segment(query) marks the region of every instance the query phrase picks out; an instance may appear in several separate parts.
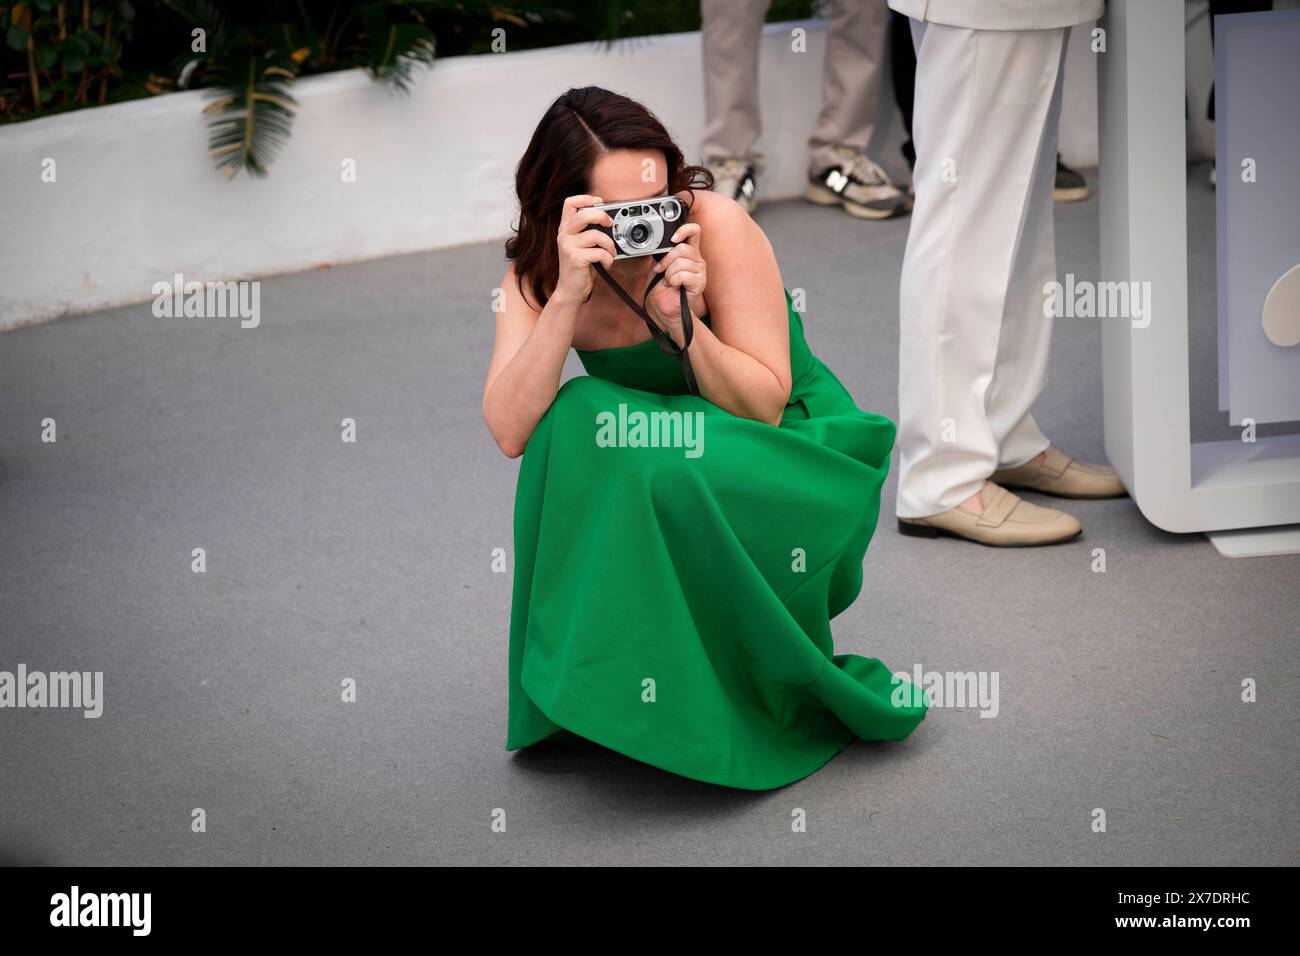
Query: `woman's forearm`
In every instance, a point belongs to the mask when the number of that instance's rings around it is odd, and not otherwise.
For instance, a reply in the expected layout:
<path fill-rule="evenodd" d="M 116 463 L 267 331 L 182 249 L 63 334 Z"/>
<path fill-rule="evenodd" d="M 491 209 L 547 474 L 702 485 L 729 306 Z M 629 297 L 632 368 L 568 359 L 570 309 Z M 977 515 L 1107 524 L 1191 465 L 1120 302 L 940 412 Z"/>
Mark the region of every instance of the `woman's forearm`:
<path fill-rule="evenodd" d="M 578 304 L 553 296 L 542 310 L 524 343 L 488 387 L 483 403 L 483 414 L 490 431 L 502 451 L 511 458 L 521 455 L 537 424 L 555 399 L 565 359 L 572 345 Z"/>
<path fill-rule="evenodd" d="M 703 322 L 694 323 L 693 341 L 689 348 L 690 359 L 702 396 L 733 415 L 774 425 L 779 424 L 789 396 L 789 389 L 772 370 L 745 352 L 724 343 Z"/>

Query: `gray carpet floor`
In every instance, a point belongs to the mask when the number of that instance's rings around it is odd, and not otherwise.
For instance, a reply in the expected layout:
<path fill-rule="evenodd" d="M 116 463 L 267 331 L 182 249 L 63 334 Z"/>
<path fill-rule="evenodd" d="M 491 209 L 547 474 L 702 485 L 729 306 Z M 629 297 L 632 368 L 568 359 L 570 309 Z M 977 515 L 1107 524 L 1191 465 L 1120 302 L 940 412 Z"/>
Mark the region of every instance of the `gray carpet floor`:
<path fill-rule="evenodd" d="M 892 476 L 858 601 L 834 622 L 838 650 L 880 658 L 895 669 L 999 672 L 1000 713 L 937 707 L 904 743 L 855 743 L 814 776 L 774 793 L 744 793 L 684 780 L 573 737 L 512 755 L 504 751 L 510 574 L 492 572 L 492 549 L 511 550 L 515 463 L 498 454 L 478 408 L 492 329 L 490 301 L 504 264 L 499 243 L 394 258 L 263 280 L 261 328 L 243 331 L 232 320 L 154 318 L 147 302 L 0 335 L 0 667 L 105 672 L 105 715 L 91 721 L 72 711 L 0 710 L 0 856 L 65 864 L 544 864 L 648 863 L 1023 864 L 1296 864 L 1300 843 L 1299 557 L 1226 560 L 1201 536 L 1172 536 L 1148 525 L 1129 500 L 1072 504 L 1086 535 L 1073 545 L 1025 552 L 901 538 L 892 525 Z M 908 221 L 873 224 L 790 201 L 759 209 L 790 286 L 806 289 L 808 339 L 868 410 L 896 413 L 897 282 Z M 1038 420 L 1057 443 L 1083 458 L 1102 458 L 1099 327 L 1061 320 Z M 1195 438 L 1231 435 L 1214 405 L 1213 246 L 1202 230 L 1193 234 Z M 1096 200 L 1058 208 L 1058 268 L 1095 279 L 1098 259 Z M 1212 213 L 1202 168 L 1189 171 L 1193 227 Z M 342 418 L 357 420 L 357 444 L 339 441 Z M 57 420 L 58 443 L 39 441 L 43 418 Z M 189 570 L 193 548 L 206 549 L 207 573 Z M 343 679 L 357 681 L 357 702 L 340 701 Z M 1245 679 L 1258 682 L 1258 702 L 1240 701 Z M 791 832 L 794 809 L 807 811 L 807 833 Z M 191 832 L 193 809 L 206 811 L 207 832 Z M 1095 547 L 1106 549 L 1107 572 L 1092 572 Z M 1091 832 L 1094 809 L 1106 811 L 1106 833 Z M 506 832 L 491 829 L 496 809 L 505 810 Z"/>

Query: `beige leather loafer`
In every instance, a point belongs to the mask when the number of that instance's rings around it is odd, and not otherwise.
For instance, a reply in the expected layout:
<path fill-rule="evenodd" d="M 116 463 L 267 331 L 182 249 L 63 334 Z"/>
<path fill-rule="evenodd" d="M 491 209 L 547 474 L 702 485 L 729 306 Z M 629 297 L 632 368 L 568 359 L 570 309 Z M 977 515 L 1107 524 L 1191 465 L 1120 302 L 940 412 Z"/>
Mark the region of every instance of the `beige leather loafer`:
<path fill-rule="evenodd" d="M 986 481 L 982 490 L 984 512 L 978 515 L 955 508 L 939 514 L 922 518 L 899 518 L 899 531 L 905 535 L 932 538 L 941 534 L 964 538 L 989 546 L 1022 547 L 1054 544 L 1072 539 L 1082 532 L 1076 519 L 1065 513 L 1035 505 L 1022 499 L 991 481 Z"/>
<path fill-rule="evenodd" d="M 1002 469 L 995 472 L 989 479 L 1007 487 L 1033 490 L 1056 496 L 1081 499 L 1111 498 L 1125 495 L 1126 491 L 1115 471 L 1110 466 L 1085 463 L 1076 460 L 1055 446 L 1049 446 L 1042 462 L 1036 463 L 1032 461 L 1016 468 Z"/>

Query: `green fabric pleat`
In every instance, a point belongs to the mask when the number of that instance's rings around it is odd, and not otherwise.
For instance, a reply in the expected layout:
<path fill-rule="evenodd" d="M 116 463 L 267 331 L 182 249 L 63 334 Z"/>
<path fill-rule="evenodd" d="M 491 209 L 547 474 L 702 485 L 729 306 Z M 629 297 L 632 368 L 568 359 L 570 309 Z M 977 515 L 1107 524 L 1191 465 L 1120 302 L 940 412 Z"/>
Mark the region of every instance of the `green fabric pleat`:
<path fill-rule="evenodd" d="M 564 729 L 666 771 L 703 781 L 755 791 L 780 787 L 813 773 L 853 740 L 902 740 L 921 722 L 927 709 L 922 692 L 873 658 L 834 654 L 829 620 L 849 606 L 862 588 L 862 560 L 876 525 L 895 429 L 889 419 L 861 411 L 833 373 L 811 353 L 787 293 L 793 388 L 781 427 L 741 419 L 686 393 L 678 361 L 654 343 L 578 354 L 589 374 L 566 381 L 527 445 L 519 473 L 515 511 L 515 569 L 510 634 L 507 750 L 527 747 Z M 602 447 L 597 443 L 598 415 L 618 416 L 622 404 L 628 412 L 703 413 L 699 457 L 680 447 Z"/>

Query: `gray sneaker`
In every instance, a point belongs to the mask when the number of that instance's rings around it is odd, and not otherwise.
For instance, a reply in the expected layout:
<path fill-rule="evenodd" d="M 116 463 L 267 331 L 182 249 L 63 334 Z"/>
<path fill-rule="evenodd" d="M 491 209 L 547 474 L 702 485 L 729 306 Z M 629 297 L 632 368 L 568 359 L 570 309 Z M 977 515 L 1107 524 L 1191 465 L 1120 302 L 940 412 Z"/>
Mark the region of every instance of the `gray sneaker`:
<path fill-rule="evenodd" d="M 805 199 L 819 205 L 839 205 L 852 216 L 863 219 L 880 220 L 892 218 L 910 212 L 911 206 L 908 196 L 893 183 L 883 169 L 864 154 L 850 148 L 842 147 L 838 151 L 842 159 L 839 164 L 811 173 L 804 194 Z"/>
<path fill-rule="evenodd" d="M 713 191 L 734 199 L 751 215 L 756 211 L 757 205 L 755 172 L 753 164 L 747 160 L 739 158 L 728 158 L 709 162 L 707 166 L 714 178 Z"/>

